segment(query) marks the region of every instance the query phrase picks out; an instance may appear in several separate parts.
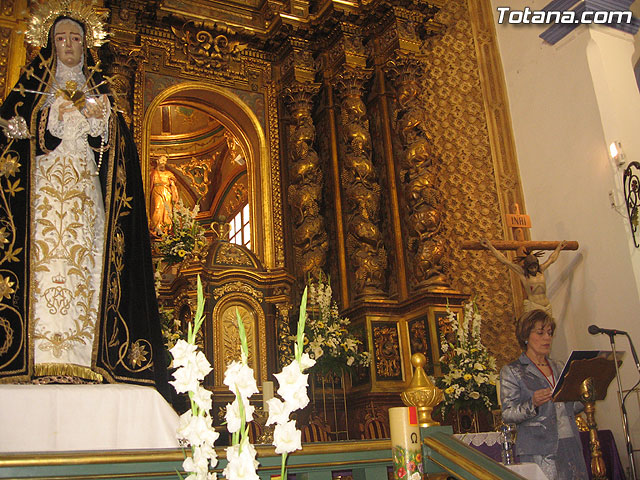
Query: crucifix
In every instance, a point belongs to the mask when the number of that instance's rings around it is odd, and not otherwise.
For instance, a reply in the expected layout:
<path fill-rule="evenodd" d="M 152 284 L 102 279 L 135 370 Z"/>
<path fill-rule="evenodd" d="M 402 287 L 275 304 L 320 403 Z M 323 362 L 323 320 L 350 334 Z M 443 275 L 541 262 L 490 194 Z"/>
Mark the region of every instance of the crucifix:
<path fill-rule="evenodd" d="M 523 302 L 524 312 L 536 309 L 542 309 L 551 315 L 551 305 L 546 294 L 546 280 L 543 272 L 556 261 L 561 250 L 578 250 L 578 241 L 524 241 L 524 228 L 531 228 L 530 216 L 520 213 L 518 205 L 516 203 L 513 214 L 506 215 L 507 225 L 512 228 L 515 240 L 491 241 L 485 238 L 478 241 L 467 241 L 462 243 L 462 248 L 466 250 L 480 250 L 487 249 L 502 263 L 517 274 L 524 288 L 526 297 Z M 516 251 L 515 262 L 509 259 L 500 251 Z M 545 251 L 553 251 L 541 265 L 538 259 Z"/>

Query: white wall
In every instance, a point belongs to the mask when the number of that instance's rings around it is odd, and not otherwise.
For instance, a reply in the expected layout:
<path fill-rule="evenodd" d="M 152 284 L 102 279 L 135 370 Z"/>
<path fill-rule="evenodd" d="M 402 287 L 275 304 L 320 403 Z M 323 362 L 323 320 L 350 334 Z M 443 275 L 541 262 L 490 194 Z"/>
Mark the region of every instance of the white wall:
<path fill-rule="evenodd" d="M 548 269 L 548 292 L 558 324 L 557 336 L 554 341 L 553 357 L 564 361 L 572 349 L 610 349 L 609 338 L 605 335 L 592 336 L 586 331 L 590 324 L 628 331 L 640 350 L 640 250 L 633 247 L 627 219 L 610 206 L 609 192 L 614 190 L 616 202 L 622 206 L 622 172 L 608 158 L 607 145 L 615 139 L 621 142 L 629 160 L 640 161 L 640 97 L 633 73 L 634 37 L 609 28 L 581 26 L 555 45 L 546 44 L 538 36 L 547 26 L 497 24 L 498 12 L 494 9 L 497 33 L 506 82 L 527 212 L 532 220 L 531 238 L 535 240 L 577 240 L 581 246 L 577 252 L 563 252 L 558 261 Z M 598 427 L 613 430 L 623 464 L 628 464 L 617 395 L 617 385 L 614 379 L 605 401 L 597 403 Z M 640 449 L 640 421 L 637 401 L 627 401 L 634 447 Z M 622 388 L 630 388 L 640 377 L 629 351 L 622 369 Z M 494 8 L 508 4 L 513 9 L 541 9 L 549 2 L 538 0 L 504 2 L 491 0 Z M 624 336 L 615 338 L 617 347 L 628 352 L 628 344 Z M 636 455 L 636 467 L 640 469 L 640 455 Z M 626 216 L 623 205 L 619 210 Z"/>

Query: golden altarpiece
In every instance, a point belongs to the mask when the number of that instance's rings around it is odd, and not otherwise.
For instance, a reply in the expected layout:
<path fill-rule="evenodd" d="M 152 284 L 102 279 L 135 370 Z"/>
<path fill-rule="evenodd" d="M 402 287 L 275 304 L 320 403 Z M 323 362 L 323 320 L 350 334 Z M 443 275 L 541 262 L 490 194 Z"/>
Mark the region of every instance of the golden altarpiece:
<path fill-rule="evenodd" d="M 521 295 L 517 281 L 486 254 L 461 250 L 460 242 L 481 237 L 511 238 L 503 219 L 514 203 L 523 203 L 489 1 L 479 0 L 218 0 L 104 0 L 98 4 L 109 12 L 110 40 L 101 55 L 138 145 L 150 216 L 163 205 L 151 201 L 158 170 L 187 208 L 198 207 L 197 221 L 207 228 L 208 249 L 202 257 L 191 258 L 165 273 L 159 292 L 160 305 L 185 323 L 195 308 L 196 275 L 202 277 L 207 301 L 203 347 L 215 369 L 208 381 L 217 405 L 228 401 L 222 380 L 225 363 L 239 353 L 234 311 L 239 310 L 248 331 L 252 363 L 260 384 L 277 372 L 290 348 L 290 335 L 305 280 L 323 275 L 330 276 L 336 300 L 371 353 L 372 365 L 357 375 L 348 391 L 351 438 L 359 438 L 356 426 L 372 403 L 380 408 L 401 404 L 399 393 L 411 379 L 411 354 L 423 351 L 437 374 L 439 321 L 449 305 L 456 307 L 473 294 L 488 320 L 484 326 L 485 342 L 501 364 L 517 355 L 512 339 L 514 307 Z M 19 31 L 28 0 L 3 0 L 0 12 L 0 88 L 6 95 L 27 55 Z M 239 219 L 244 247 L 227 241 L 228 221 Z"/>

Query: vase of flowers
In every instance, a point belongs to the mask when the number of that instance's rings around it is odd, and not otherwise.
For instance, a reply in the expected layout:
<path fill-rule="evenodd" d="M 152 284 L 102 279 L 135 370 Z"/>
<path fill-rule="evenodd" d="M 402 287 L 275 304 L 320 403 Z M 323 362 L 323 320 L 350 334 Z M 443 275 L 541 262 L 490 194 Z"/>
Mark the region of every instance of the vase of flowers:
<path fill-rule="evenodd" d="M 349 330 L 350 320 L 340 315 L 337 304 L 332 298 L 332 290 L 329 282 L 322 277 L 309 285 L 309 310 L 305 331 L 308 341 L 303 350 L 315 361 L 315 365 L 311 370 L 313 374 L 313 397 L 315 406 L 317 393 L 325 423 L 333 425 L 336 439 L 349 438 L 348 429 L 348 411 L 346 403 L 346 390 L 347 382 L 356 367 L 369 366 L 371 354 L 363 349 L 362 342 Z M 344 410 L 344 414 L 340 416 L 338 410 Z"/>
<path fill-rule="evenodd" d="M 362 342 L 349 331 L 350 319 L 340 316 L 337 304 L 332 298 L 332 290 L 329 283 L 321 279 L 309 285 L 309 300 L 310 310 L 305 332 L 309 340 L 304 349 L 316 362 L 313 371 L 324 374 L 333 373 L 339 375 L 343 372 L 351 372 L 358 366 L 368 366 L 370 362 L 370 354 L 362 348 Z"/>
<path fill-rule="evenodd" d="M 190 258 L 198 258 L 203 251 L 206 245 L 206 239 L 204 233 L 204 228 L 195 220 L 199 210 L 198 204 L 191 210 L 184 206 L 181 201 L 174 205 L 171 225 L 166 231 L 157 243 L 158 250 L 162 255 L 162 262 L 168 266 L 174 265 L 182 262 Z"/>
<path fill-rule="evenodd" d="M 458 315 L 447 307 L 447 324 L 440 330 L 440 343 L 443 354 L 440 360 L 443 375 L 435 379 L 435 385 L 443 391 L 444 400 L 438 408 L 444 418 L 451 413 L 455 415 L 455 424 L 457 431 L 472 431 L 478 429 L 478 412 L 489 411 L 497 404 L 496 384 L 498 377 L 495 359 L 482 343 L 481 334 L 482 317 L 474 300 L 465 304 L 462 319 L 458 320 Z"/>

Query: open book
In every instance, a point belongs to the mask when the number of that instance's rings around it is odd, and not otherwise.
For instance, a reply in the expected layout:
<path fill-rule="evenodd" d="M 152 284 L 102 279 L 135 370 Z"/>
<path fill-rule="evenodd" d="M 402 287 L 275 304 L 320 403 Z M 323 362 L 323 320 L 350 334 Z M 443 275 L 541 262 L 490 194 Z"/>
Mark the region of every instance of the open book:
<path fill-rule="evenodd" d="M 554 399 L 562 387 L 565 381 L 572 362 L 578 360 L 586 360 L 600 358 L 613 361 L 613 351 L 590 350 L 586 351 L 582 350 L 574 350 L 571 354 L 566 362 L 553 390 L 552 395 Z M 616 351 L 616 357 L 620 363 L 625 353 L 621 351 Z"/>

